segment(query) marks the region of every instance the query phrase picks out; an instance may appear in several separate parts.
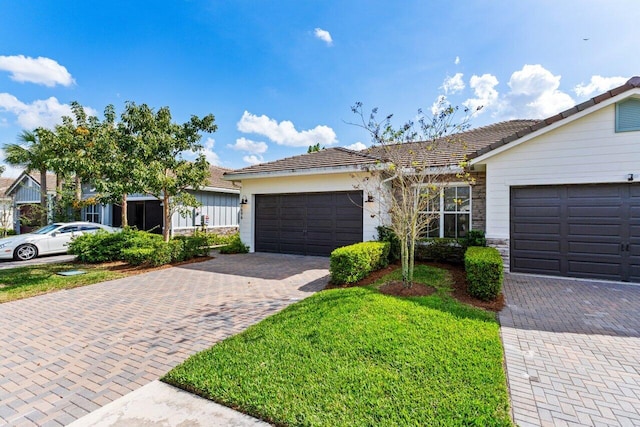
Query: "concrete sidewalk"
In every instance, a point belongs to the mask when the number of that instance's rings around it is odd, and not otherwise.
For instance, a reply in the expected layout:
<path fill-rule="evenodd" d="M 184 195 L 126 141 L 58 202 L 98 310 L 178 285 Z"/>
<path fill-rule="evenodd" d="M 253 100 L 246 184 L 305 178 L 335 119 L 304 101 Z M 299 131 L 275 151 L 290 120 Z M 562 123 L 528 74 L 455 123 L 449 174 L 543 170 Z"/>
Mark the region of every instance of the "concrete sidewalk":
<path fill-rule="evenodd" d="M 174 427 L 225 427 L 244 427 L 269 426 L 269 424 L 256 419 L 159 381 L 154 381 L 128 394 L 72 423 L 68 427 L 146 427 L 151 426 Z"/>

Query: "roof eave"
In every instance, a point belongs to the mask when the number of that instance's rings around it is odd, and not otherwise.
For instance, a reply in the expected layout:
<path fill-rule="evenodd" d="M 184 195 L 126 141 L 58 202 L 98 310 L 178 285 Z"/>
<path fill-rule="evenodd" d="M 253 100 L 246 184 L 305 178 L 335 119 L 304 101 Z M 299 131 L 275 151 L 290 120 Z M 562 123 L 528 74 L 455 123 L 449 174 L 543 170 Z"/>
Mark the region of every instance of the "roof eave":
<path fill-rule="evenodd" d="M 325 174 L 334 174 L 354 172 L 362 172 L 364 167 L 373 165 L 374 163 L 369 164 L 366 163 L 362 164 L 345 166 L 318 168 L 291 169 L 276 171 L 249 173 L 225 173 L 221 178 L 228 181 L 239 181 L 249 179 L 271 178 L 295 176 L 303 176 Z"/>

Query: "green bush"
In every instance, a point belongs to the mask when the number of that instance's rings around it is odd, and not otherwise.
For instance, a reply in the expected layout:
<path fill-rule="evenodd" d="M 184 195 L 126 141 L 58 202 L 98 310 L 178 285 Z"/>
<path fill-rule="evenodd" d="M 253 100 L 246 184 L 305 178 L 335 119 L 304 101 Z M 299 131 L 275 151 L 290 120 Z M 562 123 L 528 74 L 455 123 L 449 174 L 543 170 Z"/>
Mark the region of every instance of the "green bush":
<path fill-rule="evenodd" d="M 486 240 L 484 231 L 480 230 L 469 230 L 465 238 L 461 239 L 461 244 L 466 247 L 476 246 L 479 247 L 486 247 Z"/>
<path fill-rule="evenodd" d="M 76 255 L 79 261 L 90 263 L 96 263 L 122 260 L 121 249 L 132 247 L 133 241 L 141 232 L 128 228 L 120 232 L 114 233 L 108 233 L 101 230 L 95 233 L 88 234 L 84 234 L 73 239 L 69 245 L 69 253 Z"/>
<path fill-rule="evenodd" d="M 389 263 L 393 263 L 399 260 L 401 256 L 401 245 L 400 241 L 394 231 L 390 227 L 382 226 L 376 227 L 378 234 L 378 241 L 383 242 L 389 242 L 389 254 L 388 259 Z"/>
<path fill-rule="evenodd" d="M 238 233 L 232 235 L 227 246 L 221 247 L 219 251 L 223 254 L 227 254 L 248 253 L 250 248 L 242 242 Z"/>
<path fill-rule="evenodd" d="M 387 266 L 388 262 L 390 244 L 387 242 L 363 242 L 335 249 L 330 256 L 330 272 L 331 282 L 336 284 L 349 283 L 353 283 L 365 277 L 371 272 Z"/>
<path fill-rule="evenodd" d="M 11 228 L 0 228 L 0 237 L 3 236 L 12 236 L 17 234 L 15 230 Z"/>
<path fill-rule="evenodd" d="M 152 247 L 133 247 L 131 248 L 126 248 L 121 250 L 122 257 L 125 261 L 132 265 L 142 265 L 140 264 L 150 263 L 150 261 L 153 257 L 156 249 Z"/>
<path fill-rule="evenodd" d="M 454 264 L 463 264 L 465 249 L 455 238 L 433 238 L 431 239 L 427 239 L 417 242 L 415 253 L 415 259 L 422 261 L 429 261 L 444 262 Z"/>
<path fill-rule="evenodd" d="M 495 299 L 501 291 L 503 280 L 503 261 L 497 249 L 488 247 L 469 247 L 465 253 L 465 268 L 467 275 L 469 294 L 479 299 L 487 301 Z"/>

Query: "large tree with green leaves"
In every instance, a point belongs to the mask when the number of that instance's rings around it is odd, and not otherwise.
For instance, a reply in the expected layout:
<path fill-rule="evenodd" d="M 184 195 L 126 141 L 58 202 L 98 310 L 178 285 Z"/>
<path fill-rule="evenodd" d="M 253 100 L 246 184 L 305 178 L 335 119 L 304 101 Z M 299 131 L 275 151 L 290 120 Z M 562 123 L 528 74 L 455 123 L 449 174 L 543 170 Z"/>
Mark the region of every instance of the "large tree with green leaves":
<path fill-rule="evenodd" d="M 369 115 L 365 116 L 361 102 L 351 108 L 360 120 L 353 124 L 366 130 L 370 135 L 373 144 L 369 152 L 382 160 L 368 171 L 378 179 L 363 180 L 361 185 L 366 191 L 377 194 L 381 199 L 381 205 L 386 206 L 389 225 L 400 241 L 403 284 L 407 287 L 412 287 L 416 242 L 433 226 L 438 214 L 430 207 L 439 202 L 440 194 L 447 181 L 454 178 L 472 181 L 470 174 L 465 169 L 465 143 L 456 135 L 462 130 L 468 127 L 467 117 L 458 123 L 455 119 L 456 108 L 441 102 L 432 116 L 425 115 L 422 110 L 418 110 L 417 119 L 408 121 L 395 127 L 390 114 L 380 121 L 377 109 L 373 109 Z"/>
<path fill-rule="evenodd" d="M 166 242 L 171 238 L 171 215 L 181 206 L 198 206 L 194 196 L 184 190 L 191 189 L 195 190 L 204 185 L 209 173 L 209 164 L 202 152 L 203 148 L 200 142 L 202 132 L 212 133 L 217 130 L 213 114 L 203 117 L 191 116 L 190 120 L 181 124 L 173 122 L 169 107 L 162 107 L 156 111 L 145 104 L 138 105 L 128 101 L 122 114 L 118 132 L 127 146 L 134 147 L 138 163 L 131 173 L 137 185 L 141 185 L 144 192 L 152 195 L 162 201 L 164 225 L 163 235 Z M 195 160 L 189 160 L 184 157 L 189 152 L 195 154 Z"/>
<path fill-rule="evenodd" d="M 39 128 L 33 131 L 23 131 L 18 138 L 19 143 L 5 144 L 3 147 L 5 154 L 5 161 L 10 165 L 22 167 L 27 171 L 31 171 L 35 170 L 39 172 L 40 177 L 40 225 L 46 225 L 47 221 L 48 208 L 47 185 L 47 171 L 52 157 L 50 133 L 43 129 Z"/>

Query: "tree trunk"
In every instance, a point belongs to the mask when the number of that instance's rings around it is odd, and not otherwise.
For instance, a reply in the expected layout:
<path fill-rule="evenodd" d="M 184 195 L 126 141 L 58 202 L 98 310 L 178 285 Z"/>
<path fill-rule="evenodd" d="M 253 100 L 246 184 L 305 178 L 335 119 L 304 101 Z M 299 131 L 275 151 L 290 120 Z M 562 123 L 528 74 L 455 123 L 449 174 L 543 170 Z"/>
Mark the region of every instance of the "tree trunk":
<path fill-rule="evenodd" d="M 121 206 L 121 226 L 124 228 L 128 226 L 127 205 L 127 196 L 125 193 L 122 197 Z"/>
<path fill-rule="evenodd" d="M 47 169 L 40 169 L 40 202 L 41 210 L 40 221 L 40 225 L 43 226 L 48 223 L 48 211 L 49 211 L 48 207 L 47 186 Z"/>
<path fill-rule="evenodd" d="M 76 173 L 75 180 L 75 196 L 77 209 L 76 207 L 74 214 L 74 219 L 77 220 L 81 220 L 81 203 L 82 193 L 81 182 L 80 178 Z"/>
<path fill-rule="evenodd" d="M 165 193 L 163 199 L 163 218 L 164 216 L 163 233 L 164 241 L 169 243 L 170 238 L 171 224 L 169 200 L 169 196 Z"/>

